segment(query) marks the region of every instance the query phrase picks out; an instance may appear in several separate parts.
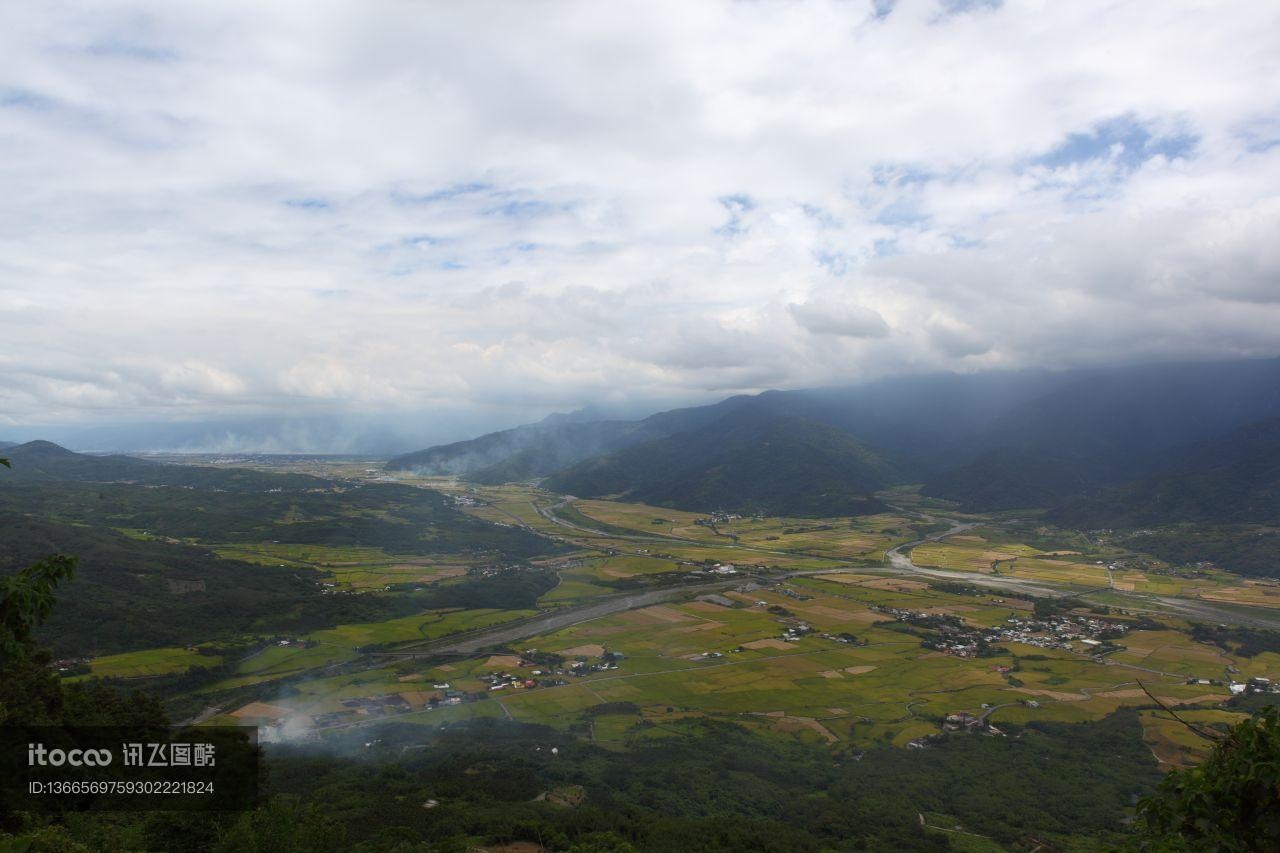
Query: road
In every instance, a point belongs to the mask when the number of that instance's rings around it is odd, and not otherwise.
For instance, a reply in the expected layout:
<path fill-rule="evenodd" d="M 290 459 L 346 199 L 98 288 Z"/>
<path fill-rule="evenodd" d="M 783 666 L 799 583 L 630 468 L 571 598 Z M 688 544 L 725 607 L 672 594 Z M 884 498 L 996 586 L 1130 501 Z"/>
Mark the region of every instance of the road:
<path fill-rule="evenodd" d="M 414 647 L 385 652 L 374 653 L 373 657 L 382 658 L 427 657 L 474 654 L 484 649 L 547 633 L 617 613 L 650 606 L 675 599 L 713 592 L 720 592 L 742 584 L 745 579 L 738 578 L 700 585 L 672 587 L 616 596 L 575 607 L 568 607 L 528 619 L 471 632 L 462 637 L 447 637 L 425 642 Z"/>
<path fill-rule="evenodd" d="M 948 529 L 892 547 L 885 552 L 885 568 L 903 575 L 914 575 L 956 582 L 1010 593 L 1046 598 L 1085 597 L 1102 591 L 1112 598 L 1123 598 L 1123 609 L 1159 614 L 1171 612 L 1198 621 L 1280 629 L 1280 615 L 1259 609 L 1221 606 L 1200 601 L 1120 591 L 1109 587 L 1097 591 L 1058 587 L 1028 579 L 985 575 L 920 566 L 912 561 L 909 551 L 922 544 L 939 541 L 978 526 L 977 522 L 966 522 L 894 506 L 895 510 L 926 520 L 947 523 Z M 430 641 L 411 648 L 376 654 L 377 658 L 467 655 L 599 618 L 668 601 L 733 588 L 751 577 L 739 577 L 696 586 L 679 586 L 612 597 L 455 637 Z M 566 494 L 558 503 L 536 510 L 543 518 L 567 530 L 598 537 L 603 533 L 559 517 L 554 511 L 576 499 Z M 649 543 L 671 541 L 705 545 L 709 543 L 667 535 L 639 534 L 633 535 L 603 534 L 610 538 Z M 830 555 L 812 555 L 717 542 L 719 548 L 794 556 L 819 556 L 831 560 Z M 792 572 L 771 579 L 828 574 L 866 568 L 852 565 L 846 567 Z"/>
<path fill-rule="evenodd" d="M 923 567 L 914 563 L 907 552 L 920 544 L 940 540 L 976 526 L 948 518 L 937 518 L 920 513 L 912 513 L 926 520 L 942 521 L 952 525 L 948 530 L 886 550 L 886 565 L 902 572 L 961 582 L 977 586 L 1050 598 L 1072 597 L 1086 599 L 1091 595 L 1106 592 L 1112 599 L 1121 598 L 1124 603 L 1116 605 L 1124 609 L 1152 613 L 1172 613 L 1197 621 L 1280 629 L 1280 615 L 1266 609 L 1213 604 L 1203 601 L 1116 590 L 1110 582 L 1108 588 L 1085 590 L 1055 587 L 1024 579 L 991 576 Z"/>

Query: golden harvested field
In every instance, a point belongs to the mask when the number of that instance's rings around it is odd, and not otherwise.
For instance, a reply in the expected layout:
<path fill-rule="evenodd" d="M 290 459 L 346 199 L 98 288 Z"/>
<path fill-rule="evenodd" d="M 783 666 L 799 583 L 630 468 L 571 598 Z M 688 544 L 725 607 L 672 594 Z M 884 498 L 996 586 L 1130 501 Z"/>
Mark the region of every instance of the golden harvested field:
<path fill-rule="evenodd" d="M 1144 741 L 1164 770 L 1186 767 L 1199 763 L 1206 758 L 1212 746 L 1212 742 L 1164 712 L 1156 710 L 1145 710 L 1140 713 Z M 1247 715 L 1221 710 L 1188 710 L 1179 712 L 1180 717 L 1208 733 L 1219 734 L 1223 728 L 1236 724 Z"/>

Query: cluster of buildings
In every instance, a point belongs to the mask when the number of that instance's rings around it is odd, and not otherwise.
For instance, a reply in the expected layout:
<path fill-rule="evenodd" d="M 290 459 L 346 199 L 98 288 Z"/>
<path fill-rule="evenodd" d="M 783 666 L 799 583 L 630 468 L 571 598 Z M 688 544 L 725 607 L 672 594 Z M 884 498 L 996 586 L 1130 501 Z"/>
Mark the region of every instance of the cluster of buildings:
<path fill-rule="evenodd" d="M 371 696 L 355 697 L 342 700 L 343 710 L 311 715 L 311 723 L 319 729 L 346 724 L 364 719 L 391 716 L 418 711 L 431 710 L 441 706 L 457 705 L 480 698 L 451 688 L 448 684 L 443 684 L 430 691 L 408 691 Z"/>
<path fill-rule="evenodd" d="M 798 591 L 788 586 L 780 585 L 776 591 L 781 594 L 799 601 L 804 601 L 811 600 L 813 596 Z"/>
<path fill-rule="evenodd" d="M 481 676 L 479 680 L 488 685 L 489 691 L 495 691 L 505 689 L 521 690 L 526 689 L 533 689 L 539 686 L 549 686 L 553 684 L 565 684 L 565 680 L 547 681 L 541 682 L 533 677 L 527 677 L 517 674 L 503 672 L 501 673 L 492 673 Z M 542 675 L 541 669 L 533 672 Z"/>
<path fill-rule="evenodd" d="M 793 621 L 786 624 L 782 633 L 776 638 L 786 642 L 797 642 L 803 637 L 807 635 L 812 634 L 814 630 L 812 626 L 802 621 Z M 834 635 L 827 634 L 823 634 L 823 638 L 845 642 Z M 740 646 L 734 651 L 741 651 L 744 647 Z"/>
<path fill-rule="evenodd" d="M 54 660 L 49 666 L 62 675 L 72 675 L 86 673 L 90 671 L 90 658 L 85 657 Z"/>
<path fill-rule="evenodd" d="M 994 634 L 999 641 L 1014 642 L 1045 648 L 1054 648 L 1071 651 L 1096 651 L 1110 640 L 1115 639 L 1127 631 L 1126 625 L 1093 617 L 1057 615 L 1043 618 L 1013 617 L 1006 620 L 1009 627 L 999 629 Z"/>
<path fill-rule="evenodd" d="M 991 628 L 968 625 L 957 617 L 886 607 L 873 608 L 890 615 L 899 621 L 917 624 L 937 630 L 942 638 L 928 644 L 931 648 L 957 657 L 968 658 L 979 656 L 983 650 L 996 643 L 1015 642 L 1036 647 L 1097 654 L 1104 650 L 1105 643 L 1127 631 L 1125 625 L 1091 617 L 1074 615 L 1057 615 L 1046 617 L 1010 617 L 1005 626 Z"/>
<path fill-rule="evenodd" d="M 714 526 L 715 524 L 726 523 L 742 519 L 744 517 L 740 514 L 721 511 L 716 511 L 711 513 L 708 518 L 702 518 L 695 520 L 695 524 L 705 526 Z"/>
<path fill-rule="evenodd" d="M 1003 737 L 1003 732 L 987 722 L 985 715 L 981 716 L 965 711 L 960 711 L 946 715 L 942 724 L 943 732 L 980 732 Z"/>
<path fill-rule="evenodd" d="M 986 714 L 977 715 L 964 710 L 947 714 L 944 718 L 941 725 L 941 734 L 928 735 L 912 740 L 905 745 L 909 749 L 919 749 L 926 748 L 946 735 L 960 733 L 984 734 L 989 736 L 1004 737 L 1005 733 L 1001 730 L 987 721 Z M 984 708 L 990 707 L 984 704 Z"/>
<path fill-rule="evenodd" d="M 466 571 L 468 576 L 475 577 L 492 577 L 511 572 L 523 571 L 529 568 L 526 564 L 520 563 L 501 564 L 492 563 L 467 567 Z"/>
<path fill-rule="evenodd" d="M 1252 695 L 1270 693 L 1280 693 L 1280 684 L 1274 684 L 1269 678 L 1261 677 L 1253 677 L 1244 682 L 1233 682 L 1229 684 L 1229 690 L 1234 695 Z"/>
<path fill-rule="evenodd" d="M 602 651 L 597 660 L 564 660 L 560 655 L 539 653 L 537 649 L 528 649 L 518 658 L 517 669 L 528 670 L 527 674 L 506 671 L 490 673 L 480 677 L 481 681 L 489 685 L 489 690 L 508 689 L 532 689 L 538 687 L 560 686 L 568 683 L 567 677 L 582 677 L 596 672 L 613 671 L 619 668 L 618 662 L 625 658 L 623 653 Z"/>

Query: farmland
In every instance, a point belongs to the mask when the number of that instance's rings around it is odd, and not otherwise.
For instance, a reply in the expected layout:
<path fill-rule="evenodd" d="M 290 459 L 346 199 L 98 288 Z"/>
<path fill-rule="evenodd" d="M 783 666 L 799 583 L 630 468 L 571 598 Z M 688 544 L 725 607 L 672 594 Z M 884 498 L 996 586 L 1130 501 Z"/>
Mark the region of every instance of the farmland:
<path fill-rule="evenodd" d="M 1096 722 L 1123 708 L 1140 708 L 1144 736 L 1162 766 L 1174 766 L 1189 753 L 1157 703 L 1225 721 L 1240 716 L 1228 708 L 1230 682 L 1277 674 L 1279 655 L 1242 656 L 1191 636 L 1192 621 L 1149 595 L 1265 611 L 1277 601 L 1277 587 L 1212 569 L 1187 571 L 1116 546 L 981 516 L 967 516 L 968 528 L 952 528 L 914 507 L 938 510 L 908 492 L 892 496 L 903 509 L 855 518 L 810 519 L 702 514 L 606 500 L 570 500 L 526 484 L 479 486 L 448 478 L 404 478 L 405 483 L 437 490 L 474 519 L 536 533 L 561 553 L 532 557 L 526 569 L 555 575 L 531 607 L 445 608 L 291 634 L 236 661 L 168 647 L 91 661 L 93 675 L 134 678 L 186 672 L 191 665 L 217 667 L 217 678 L 197 685 L 186 702 L 219 702 L 223 722 L 237 705 L 262 699 L 313 737 L 387 718 L 432 727 L 468 719 L 498 719 L 549 726 L 614 750 L 625 750 L 700 719 L 731 723 L 764 737 L 841 748 L 924 746 L 951 729 L 1004 736 L 1029 724 Z M 482 560 L 458 554 L 404 553 L 373 546 L 233 541 L 213 547 L 218 557 L 268 567 L 321 572 L 336 594 L 359 597 L 427 586 L 446 590 L 484 568 Z M 722 593 L 678 595 L 666 603 L 621 610 L 469 654 L 432 656 L 441 638 L 646 590 L 702 584 L 718 577 Z M 906 543 L 917 573 L 884 565 L 886 551 Z M 1044 617 L 1036 597 L 1046 588 L 1063 598 Z M 1091 624 L 1068 643 L 1051 632 Z"/>
<path fill-rule="evenodd" d="M 1186 766 L 1205 756 L 1208 742 L 1172 715 L 1214 732 L 1244 717 L 1265 679 L 1280 676 L 1278 585 L 1204 565 L 1173 565 L 1110 540 L 992 515 L 959 514 L 902 489 L 882 497 L 889 511 L 854 517 L 800 518 L 685 512 L 634 503 L 570 498 L 524 483 L 485 487 L 450 478 L 402 477 L 385 504 L 344 483 L 329 490 L 325 536 L 290 535 L 315 520 L 286 501 L 256 532 L 229 520 L 221 537 L 177 536 L 179 521 L 113 523 L 111 546 L 161 565 L 166 554 L 181 553 L 193 568 L 163 590 L 172 600 L 200 603 L 220 570 L 253 581 L 257 574 L 305 593 L 319 615 L 299 620 L 288 596 L 251 622 L 203 634 L 188 624 L 180 638 L 69 662 L 66 678 L 143 687 L 163 695 L 175 719 L 256 727 L 271 744 L 378 744 L 393 731 L 407 746 L 480 731 L 578 745 L 622 764 L 671 748 L 684 758 L 721 737 L 742 738 L 744 752 L 799 755 L 807 767 L 885 765 L 911 779 L 916 768 L 971 753 L 956 770 L 971 781 L 977 768 L 1008 797 L 1020 784 L 999 757 L 1033 742 L 1058 751 L 1053 776 L 1096 770 L 1087 755 L 1131 751 L 1114 784 L 1129 793 L 1162 770 Z M 981 811 L 960 803 L 926 808 L 921 798 L 911 824 L 980 849 L 998 849 L 982 829 Z M 535 795 L 572 804 L 582 789 L 558 783 Z M 519 549 L 487 548 L 486 530 L 498 531 Z M 1013 830 L 996 820 L 985 829 L 1007 838 Z M 389 527 L 365 524 L 400 513 Z M 366 505 L 346 503 L 347 488 Z M 365 476 L 347 465 L 341 476 Z"/>

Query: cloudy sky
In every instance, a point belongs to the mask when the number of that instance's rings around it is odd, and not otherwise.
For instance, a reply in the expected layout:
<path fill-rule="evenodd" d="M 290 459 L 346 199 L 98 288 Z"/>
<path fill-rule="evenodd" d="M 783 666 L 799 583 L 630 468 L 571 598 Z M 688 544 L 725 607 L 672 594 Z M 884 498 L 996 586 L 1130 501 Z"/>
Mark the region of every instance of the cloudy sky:
<path fill-rule="evenodd" d="M 936 2 L 370 2 L 47 2 L 6 4 L 0 18 L 0 431 L 25 425 L 219 419 L 314 412 L 453 412 L 504 423 L 587 403 L 681 403 L 766 388 L 837 384 L 909 372 L 1280 355 L 1280 4 L 1265 2 Z"/>

